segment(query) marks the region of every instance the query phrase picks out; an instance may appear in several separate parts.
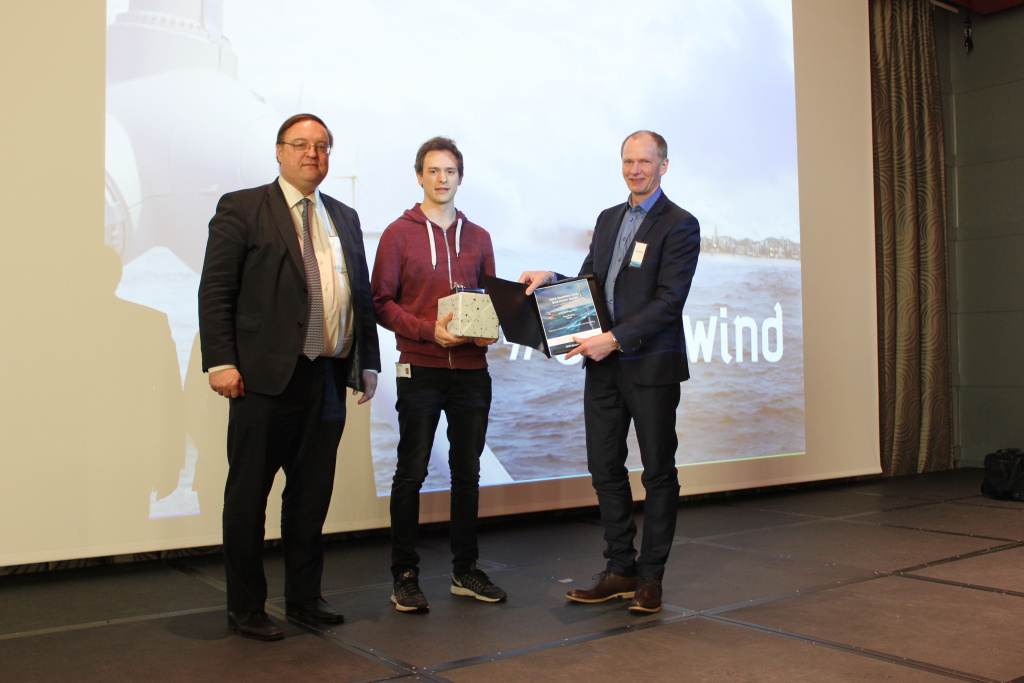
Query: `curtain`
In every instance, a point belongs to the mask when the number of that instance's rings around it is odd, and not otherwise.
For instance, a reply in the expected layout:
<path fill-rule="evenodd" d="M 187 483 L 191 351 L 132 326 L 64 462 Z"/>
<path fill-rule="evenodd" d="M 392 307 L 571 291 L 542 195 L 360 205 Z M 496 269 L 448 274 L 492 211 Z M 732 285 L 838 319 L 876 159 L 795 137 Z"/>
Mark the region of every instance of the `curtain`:
<path fill-rule="evenodd" d="M 926 0 L 870 0 L 870 29 L 878 310 L 881 458 L 882 472 L 890 476 L 951 468 L 953 464 L 950 353 L 949 347 L 943 122 L 931 4 Z"/>

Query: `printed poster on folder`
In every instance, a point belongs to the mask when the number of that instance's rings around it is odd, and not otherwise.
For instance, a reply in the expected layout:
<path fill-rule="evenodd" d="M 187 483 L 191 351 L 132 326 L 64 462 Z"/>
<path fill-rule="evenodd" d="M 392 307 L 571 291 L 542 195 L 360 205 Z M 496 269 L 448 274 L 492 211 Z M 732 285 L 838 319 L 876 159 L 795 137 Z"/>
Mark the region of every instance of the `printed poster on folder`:
<path fill-rule="evenodd" d="M 547 347 L 551 355 L 561 355 L 580 345 L 572 337 L 586 338 L 602 333 L 608 325 L 598 311 L 597 302 L 604 302 L 596 293 L 597 287 L 592 276 L 563 280 L 538 288 L 534 294 Z"/>

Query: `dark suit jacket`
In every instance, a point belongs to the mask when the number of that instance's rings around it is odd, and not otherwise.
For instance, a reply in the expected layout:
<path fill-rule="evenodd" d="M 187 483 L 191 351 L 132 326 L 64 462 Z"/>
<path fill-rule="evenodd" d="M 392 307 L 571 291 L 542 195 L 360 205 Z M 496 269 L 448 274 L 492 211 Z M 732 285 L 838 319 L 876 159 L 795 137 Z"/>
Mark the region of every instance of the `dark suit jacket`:
<path fill-rule="evenodd" d="M 233 363 L 241 373 L 246 390 L 274 396 L 282 392 L 289 381 L 302 350 L 308 306 L 304 266 L 296 230 L 280 186 L 276 180 L 268 185 L 225 194 L 220 200 L 211 224 L 199 292 L 199 319 L 203 369 Z M 363 390 L 361 371 L 365 369 L 380 370 L 379 348 L 367 266 L 357 212 L 321 192 L 321 198 L 339 234 L 350 281 L 354 327 L 352 363 L 335 363 L 337 385 Z"/>
<path fill-rule="evenodd" d="M 635 241 L 648 244 L 640 268 L 630 267 L 629 261 L 633 251 L 632 244 L 628 249 L 615 285 L 614 298 L 618 315 L 612 331 L 623 349 L 619 358 L 624 372 L 636 383 L 647 385 L 678 383 L 689 378 L 682 321 L 682 311 L 696 267 L 700 244 L 699 224 L 696 218 L 661 194 L 636 232 Z M 597 220 L 589 252 L 579 275 L 593 274 L 602 291 L 608 277 L 615 240 L 628 202 L 602 211 Z"/>

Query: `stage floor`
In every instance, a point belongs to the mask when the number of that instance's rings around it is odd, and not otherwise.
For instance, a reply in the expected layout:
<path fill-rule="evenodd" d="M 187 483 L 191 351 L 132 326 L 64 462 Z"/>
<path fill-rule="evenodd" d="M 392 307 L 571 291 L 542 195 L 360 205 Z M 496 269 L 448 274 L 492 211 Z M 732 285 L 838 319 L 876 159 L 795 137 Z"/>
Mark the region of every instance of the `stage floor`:
<path fill-rule="evenodd" d="M 572 604 L 563 597 L 568 588 L 588 585 L 602 567 L 602 531 L 595 511 L 488 522 L 481 527 L 481 567 L 511 596 L 496 606 L 448 594 L 450 561 L 445 530 L 433 529 L 421 538 L 421 583 L 432 608 L 427 615 L 397 613 L 390 602 L 389 545 L 386 536 L 339 540 L 328 545 L 323 595 L 347 617 L 345 625 L 317 630 L 285 620 L 280 553 L 270 549 L 265 560 L 272 599 L 267 609 L 287 633 L 284 641 L 265 643 L 230 635 L 226 627 L 222 562 L 215 556 L 0 577 L 0 680 L 5 681 L 499 681 L 597 683 L 601 681 L 906 681 L 1024 681 L 1024 503 L 990 501 L 980 496 L 981 469 L 795 488 L 680 504 L 676 538 L 665 577 L 664 610 L 640 619 L 629 614 L 623 599 L 595 605 Z"/>

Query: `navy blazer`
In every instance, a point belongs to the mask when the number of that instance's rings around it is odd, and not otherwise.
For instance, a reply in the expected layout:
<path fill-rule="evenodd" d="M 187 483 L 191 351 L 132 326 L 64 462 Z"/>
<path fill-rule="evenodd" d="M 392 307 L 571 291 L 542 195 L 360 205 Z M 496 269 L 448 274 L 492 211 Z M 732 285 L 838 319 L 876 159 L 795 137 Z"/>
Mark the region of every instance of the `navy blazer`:
<path fill-rule="evenodd" d="M 626 253 L 615 284 L 614 299 L 617 315 L 612 331 L 623 350 L 619 358 L 624 372 L 637 384 L 652 385 L 679 383 L 689 378 L 682 319 L 682 313 L 696 267 L 700 246 L 699 224 L 695 217 L 669 200 L 663 193 L 647 213 Z M 579 275 L 593 274 L 602 292 L 609 274 L 613 249 L 621 222 L 629 205 L 624 203 L 601 212 L 598 218 L 588 254 Z M 628 264 L 636 242 L 646 243 L 647 247 L 641 266 L 633 267 Z"/>
<path fill-rule="evenodd" d="M 308 311 L 308 298 L 301 249 L 290 212 L 277 180 L 265 186 L 224 194 L 210 223 L 205 259 L 199 289 L 199 319 L 203 370 L 232 363 L 240 370 L 246 390 L 274 396 L 282 392 L 291 377 L 302 350 Z M 358 216 L 354 210 L 322 193 L 321 197 L 340 238 L 349 278 L 353 311 L 354 340 L 348 376 L 336 376 L 337 385 L 362 390 L 362 370 L 380 370 L 379 348 L 368 271 Z M 339 372 L 347 364 L 335 363 Z"/>

